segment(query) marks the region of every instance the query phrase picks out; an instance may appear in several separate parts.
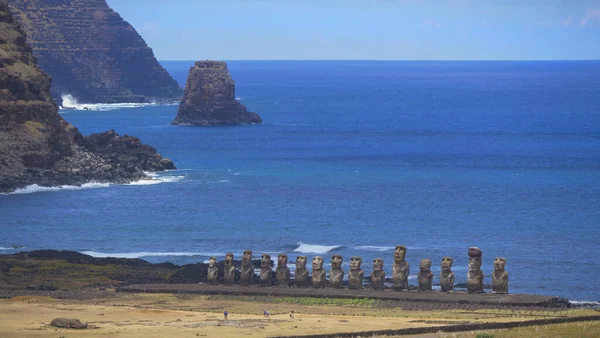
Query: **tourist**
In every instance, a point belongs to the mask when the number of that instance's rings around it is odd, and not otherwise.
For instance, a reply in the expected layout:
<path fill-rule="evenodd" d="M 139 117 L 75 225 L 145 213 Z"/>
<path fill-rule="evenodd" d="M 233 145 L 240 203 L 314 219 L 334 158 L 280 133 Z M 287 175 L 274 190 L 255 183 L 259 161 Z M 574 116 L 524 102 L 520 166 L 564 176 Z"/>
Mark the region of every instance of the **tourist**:
<path fill-rule="evenodd" d="M 227 320 L 228 316 L 228 311 L 224 311 L 224 320 Z"/>

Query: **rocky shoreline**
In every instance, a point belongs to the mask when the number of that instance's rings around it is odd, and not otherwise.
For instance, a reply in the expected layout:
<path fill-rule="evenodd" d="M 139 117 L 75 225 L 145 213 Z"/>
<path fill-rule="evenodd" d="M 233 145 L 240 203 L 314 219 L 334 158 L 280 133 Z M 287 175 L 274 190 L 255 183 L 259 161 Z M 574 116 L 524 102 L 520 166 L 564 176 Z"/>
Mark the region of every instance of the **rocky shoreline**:
<path fill-rule="evenodd" d="M 34 184 L 47 187 L 66 185 L 79 185 L 90 182 L 101 182 L 127 183 L 149 177 L 144 173 L 175 169 L 173 162 L 160 156 L 155 148 L 143 144 L 138 138 L 126 135 L 120 136 L 113 130 L 88 136 L 84 136 L 58 114 L 58 108 L 50 94 L 51 78 L 39 68 L 31 48 L 26 42 L 26 35 L 13 19 L 5 3 L 0 2 L 0 81 L 0 193 L 6 193 Z"/>
<path fill-rule="evenodd" d="M 255 285 L 251 286 L 229 285 L 206 285 L 208 263 L 185 264 L 180 266 L 170 263 L 153 264 L 141 259 L 111 258 L 97 258 L 74 251 L 38 250 L 12 254 L 0 255 L 0 289 L 12 290 L 81 292 L 87 290 L 105 290 L 115 288 L 129 292 L 139 292 L 184 293 L 261 296 L 282 294 L 287 297 L 339 297 L 343 298 L 370 297 L 411 303 L 432 302 L 443 304 L 468 304 L 480 306 L 506 306 L 562 308 L 575 306 L 565 299 L 557 297 L 512 294 L 496 295 L 490 293 L 470 294 L 463 292 L 450 293 L 409 291 L 403 292 L 394 291 L 372 290 L 367 286 L 362 290 L 339 289 L 325 288 L 321 289 L 309 288 L 285 288 Z M 260 269 L 260 260 L 253 260 L 252 264 L 255 269 Z M 236 268 L 241 268 L 242 261 L 234 261 Z M 224 266 L 219 266 L 222 272 Z"/>

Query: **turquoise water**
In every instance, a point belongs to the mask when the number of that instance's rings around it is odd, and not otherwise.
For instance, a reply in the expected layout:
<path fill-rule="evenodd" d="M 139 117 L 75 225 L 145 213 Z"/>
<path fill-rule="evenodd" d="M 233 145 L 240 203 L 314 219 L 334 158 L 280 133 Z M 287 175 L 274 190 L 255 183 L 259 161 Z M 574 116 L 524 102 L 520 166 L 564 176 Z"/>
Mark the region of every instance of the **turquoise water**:
<path fill-rule="evenodd" d="M 237 256 L 247 247 L 256 253 L 288 252 L 293 260 L 296 254 L 321 254 L 328 260 L 332 253 L 343 254 L 347 270 L 350 255 L 361 255 L 368 274 L 372 258 L 383 257 L 389 275 L 395 244 L 408 245 L 408 261 L 416 275 L 420 258 L 431 258 L 438 276 L 442 255 L 454 256 L 457 284 L 466 281 L 467 247 L 478 246 L 483 250 L 483 269 L 490 284 L 493 260 L 497 256 L 507 257 L 511 292 L 557 295 L 577 300 L 599 300 L 600 252 L 600 62 L 505 62 L 233 61 L 228 63 L 240 101 L 263 117 L 264 125 L 207 128 L 172 126 L 168 123 L 176 116 L 177 105 L 121 108 L 102 106 L 103 111 L 62 110 L 63 117 L 87 134 L 111 129 L 139 137 L 175 162 L 179 170 L 158 175 L 157 180 L 131 185 L 91 185 L 81 189 L 48 191 L 30 187 L 25 193 L 0 196 L 0 253 L 12 253 L 11 245 L 22 245 L 24 249 L 70 249 L 101 256 L 141 257 L 150 261 L 197 262 L 232 250 Z M 164 62 L 165 67 L 183 85 L 191 62 Z"/>

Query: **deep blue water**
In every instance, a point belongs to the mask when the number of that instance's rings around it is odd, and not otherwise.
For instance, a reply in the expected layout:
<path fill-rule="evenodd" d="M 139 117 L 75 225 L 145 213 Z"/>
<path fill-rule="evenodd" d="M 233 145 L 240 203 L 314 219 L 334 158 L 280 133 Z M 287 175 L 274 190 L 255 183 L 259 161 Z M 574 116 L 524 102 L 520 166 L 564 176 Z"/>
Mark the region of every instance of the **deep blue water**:
<path fill-rule="evenodd" d="M 421 258 L 433 259 L 435 276 L 439 275 L 441 256 L 452 255 L 458 283 L 466 281 L 467 247 L 478 246 L 483 250 L 483 267 L 490 284 L 494 256 L 507 257 L 511 292 L 557 295 L 579 300 L 600 300 L 600 234 L 600 62 L 515 62 L 233 61 L 228 64 L 237 87 L 236 95 L 249 109 L 262 115 L 264 125 L 207 128 L 170 126 L 178 106 L 160 106 L 99 111 L 63 111 L 63 116 L 86 134 L 114 128 L 118 133 L 136 135 L 174 161 L 179 169 L 160 176 L 169 182 L 152 185 L 114 185 L 104 188 L 0 195 L 0 248 L 21 245 L 27 250 L 46 248 L 91 251 L 96 255 L 108 254 L 179 263 L 203 261 L 213 253 L 221 258 L 227 250 L 239 254 L 247 247 L 256 253 L 287 251 L 293 260 L 298 251 L 320 251 L 327 260 L 333 252 L 344 255 L 347 270 L 350 255 L 362 255 L 367 272 L 374 257 L 382 257 L 390 275 L 394 244 L 408 245 L 408 260 L 415 275 Z M 183 87 L 191 62 L 163 62 Z"/>

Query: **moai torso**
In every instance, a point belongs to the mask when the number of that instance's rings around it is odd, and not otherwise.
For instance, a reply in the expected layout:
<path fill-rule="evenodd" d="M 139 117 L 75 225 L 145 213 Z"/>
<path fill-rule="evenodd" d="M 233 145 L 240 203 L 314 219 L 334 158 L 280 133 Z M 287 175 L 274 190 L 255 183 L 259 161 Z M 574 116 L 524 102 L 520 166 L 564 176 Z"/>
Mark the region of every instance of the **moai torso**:
<path fill-rule="evenodd" d="M 261 261 L 260 280 L 260 284 L 270 286 L 272 283 L 272 275 L 271 260 L 270 255 L 266 254 L 263 254 L 262 257 Z"/>
<path fill-rule="evenodd" d="M 209 265 L 207 273 L 207 282 L 213 284 L 217 284 L 218 282 L 218 276 L 219 270 L 217 265 L 216 264 L 216 257 L 212 256 L 214 257 L 210 257 L 209 261 Z"/>
<path fill-rule="evenodd" d="M 408 279 L 410 271 L 409 263 L 405 259 L 406 254 L 407 250 L 406 247 L 400 245 L 396 247 L 394 254 L 393 274 L 392 276 L 395 289 L 406 290 L 408 289 Z"/>
<path fill-rule="evenodd" d="M 326 281 L 326 273 L 324 269 L 323 268 L 323 261 L 322 257 L 316 256 L 313 258 L 312 265 L 312 286 L 315 287 L 325 287 Z"/>
<path fill-rule="evenodd" d="M 361 289 L 364 277 L 364 270 L 361 270 L 362 258 L 357 256 L 353 256 L 350 260 L 350 269 L 348 275 L 348 284 L 350 289 Z"/>
<path fill-rule="evenodd" d="M 431 271 L 431 261 L 428 259 L 422 259 L 420 263 L 420 270 L 418 274 L 419 291 L 432 291 L 432 284 L 433 274 Z"/>
<path fill-rule="evenodd" d="M 502 257 L 497 257 L 494 262 L 494 271 L 492 275 L 492 289 L 493 293 L 498 293 L 502 294 L 504 293 L 508 293 L 508 273 L 505 269 L 506 259 Z"/>
<path fill-rule="evenodd" d="M 306 286 L 309 284 L 309 274 L 306 265 L 307 260 L 306 256 L 297 256 L 296 260 L 296 264 L 295 277 L 294 284 L 299 287 Z"/>
<path fill-rule="evenodd" d="M 280 254 L 278 257 L 278 265 L 276 269 L 276 284 L 281 286 L 285 286 L 285 287 L 289 286 L 290 274 L 290 270 L 287 266 L 287 264 L 288 258 L 286 254 Z"/>
<path fill-rule="evenodd" d="M 382 289 L 384 288 L 385 278 L 385 273 L 383 269 L 383 259 L 377 258 L 375 258 L 373 262 L 373 270 L 371 278 L 371 286 L 375 289 Z"/>
<path fill-rule="evenodd" d="M 253 283 L 254 279 L 254 268 L 252 264 L 252 250 L 245 250 L 243 255 L 240 276 L 240 285 L 248 285 Z"/>
<path fill-rule="evenodd" d="M 440 276 L 440 284 L 442 292 L 453 292 L 454 281 L 455 277 L 451 269 L 452 267 L 453 261 L 451 257 L 442 257 L 442 270 Z"/>
<path fill-rule="evenodd" d="M 333 255 L 332 258 L 331 265 L 332 267 L 330 271 L 330 286 L 336 288 L 343 288 L 343 284 L 344 272 L 342 265 L 343 259 L 341 255 Z"/>
<path fill-rule="evenodd" d="M 233 262 L 234 257 L 232 253 L 227 253 L 225 259 L 223 282 L 225 284 L 234 284 L 235 280 L 235 268 Z"/>
<path fill-rule="evenodd" d="M 468 292 L 483 292 L 484 277 L 484 273 L 481 269 L 481 261 L 482 253 L 480 249 L 475 247 L 471 247 L 468 252 L 469 254 L 468 272 L 467 279 L 467 288 Z"/>

